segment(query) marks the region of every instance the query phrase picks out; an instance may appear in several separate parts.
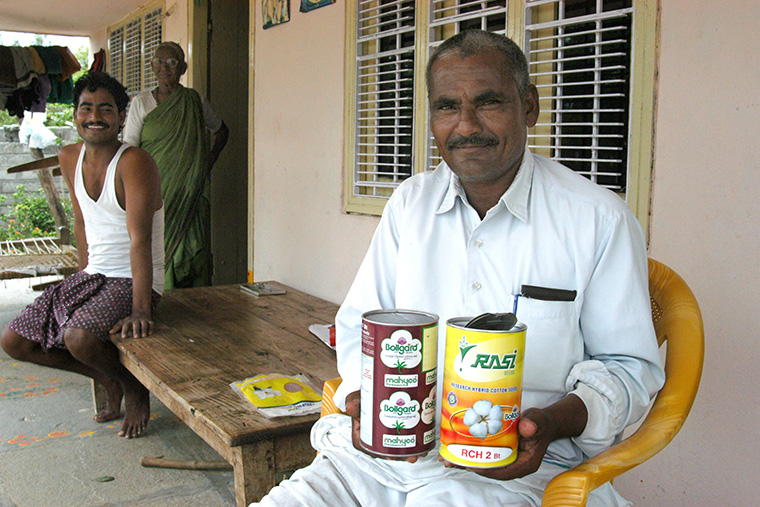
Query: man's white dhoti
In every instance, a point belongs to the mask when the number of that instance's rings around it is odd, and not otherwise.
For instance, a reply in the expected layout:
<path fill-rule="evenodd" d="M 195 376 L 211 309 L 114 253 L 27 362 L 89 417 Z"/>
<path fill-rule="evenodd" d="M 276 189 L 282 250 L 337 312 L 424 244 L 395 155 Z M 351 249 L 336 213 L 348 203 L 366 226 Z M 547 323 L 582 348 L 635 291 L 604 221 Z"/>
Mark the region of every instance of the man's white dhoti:
<path fill-rule="evenodd" d="M 311 432 L 312 446 L 320 452 L 311 465 L 294 473 L 292 477 L 274 488 L 263 500 L 250 506 L 275 507 L 361 506 L 366 507 L 417 506 L 428 507 L 446 506 L 467 507 L 517 506 L 540 506 L 544 489 L 550 480 L 565 469 L 557 465 L 544 462 L 537 472 L 524 478 L 508 481 L 493 480 L 460 468 L 446 468 L 438 459 L 437 449 L 415 463 L 374 458 L 354 448 L 351 441 L 351 422 L 349 416 L 334 414 L 318 420 Z M 631 506 L 607 484 L 593 493 L 588 502 L 588 506 Z"/>

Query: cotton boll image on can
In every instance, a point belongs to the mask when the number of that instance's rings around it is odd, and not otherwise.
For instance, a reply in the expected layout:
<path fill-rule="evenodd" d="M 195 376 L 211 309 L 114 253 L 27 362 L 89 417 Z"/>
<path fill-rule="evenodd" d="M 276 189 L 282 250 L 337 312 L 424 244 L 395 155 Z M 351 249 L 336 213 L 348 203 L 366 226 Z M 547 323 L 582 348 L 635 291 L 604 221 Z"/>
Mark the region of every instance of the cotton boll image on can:
<path fill-rule="evenodd" d="M 440 454 L 445 460 L 462 466 L 480 468 L 493 468 L 508 465 L 517 458 L 517 424 L 519 420 L 522 389 L 522 378 L 526 331 L 526 326 L 519 322 L 507 330 L 483 330 L 466 328 L 469 318 L 454 318 L 447 322 L 444 378 L 441 417 Z"/>
<path fill-rule="evenodd" d="M 360 439 L 363 447 L 377 455 L 391 457 L 417 456 L 430 451 L 435 445 L 438 319 L 436 315 L 418 311 L 393 309 L 368 312 L 362 316 L 362 344 L 361 423 Z"/>

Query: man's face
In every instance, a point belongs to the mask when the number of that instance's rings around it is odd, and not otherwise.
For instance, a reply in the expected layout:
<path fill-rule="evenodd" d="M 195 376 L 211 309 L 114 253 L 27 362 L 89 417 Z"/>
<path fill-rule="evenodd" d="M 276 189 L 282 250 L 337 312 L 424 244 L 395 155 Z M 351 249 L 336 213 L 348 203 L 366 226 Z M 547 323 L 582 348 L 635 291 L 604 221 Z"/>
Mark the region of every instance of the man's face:
<path fill-rule="evenodd" d="M 538 100 L 535 88 L 531 86 L 524 99 L 520 98 L 518 87 L 512 74 L 506 71 L 504 56 L 496 52 L 491 51 L 462 58 L 454 54 L 445 55 L 436 61 L 431 69 L 429 87 L 430 123 L 440 154 L 465 186 L 494 184 L 506 177 L 510 184 L 522 161 L 527 135 L 527 129 L 535 124 L 538 114 Z"/>
<path fill-rule="evenodd" d="M 125 110 L 120 112 L 112 95 L 105 88 L 98 88 L 94 93 L 86 89 L 82 91 L 74 115 L 74 119 L 79 136 L 88 143 L 96 144 L 107 142 L 111 142 L 116 139 L 125 119 L 126 114 Z"/>
<path fill-rule="evenodd" d="M 180 78 L 186 69 L 186 63 L 178 58 L 177 54 L 169 48 L 165 47 L 161 47 L 156 50 L 151 63 L 153 72 L 160 83 L 175 86 L 179 83 Z"/>

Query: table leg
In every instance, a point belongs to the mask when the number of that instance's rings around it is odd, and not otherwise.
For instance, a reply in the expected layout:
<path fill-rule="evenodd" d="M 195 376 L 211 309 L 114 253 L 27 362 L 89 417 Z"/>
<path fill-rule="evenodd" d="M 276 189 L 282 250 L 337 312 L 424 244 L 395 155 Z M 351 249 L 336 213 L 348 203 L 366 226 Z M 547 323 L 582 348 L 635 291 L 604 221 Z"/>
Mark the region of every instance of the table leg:
<path fill-rule="evenodd" d="M 252 502 L 260 500 L 275 484 L 275 470 L 274 443 L 269 440 L 264 440 L 232 448 L 235 491 L 237 507 L 246 507 Z"/>
<path fill-rule="evenodd" d="M 106 408 L 107 404 L 107 395 L 104 387 L 93 379 L 91 379 L 92 392 L 95 414 Z"/>
<path fill-rule="evenodd" d="M 233 464 L 237 507 L 246 507 L 252 502 L 260 500 L 264 496 L 284 477 L 288 477 L 296 470 L 310 464 L 316 454 L 310 443 L 308 432 L 279 437 L 276 441 L 266 440 L 260 441 L 232 448 Z"/>

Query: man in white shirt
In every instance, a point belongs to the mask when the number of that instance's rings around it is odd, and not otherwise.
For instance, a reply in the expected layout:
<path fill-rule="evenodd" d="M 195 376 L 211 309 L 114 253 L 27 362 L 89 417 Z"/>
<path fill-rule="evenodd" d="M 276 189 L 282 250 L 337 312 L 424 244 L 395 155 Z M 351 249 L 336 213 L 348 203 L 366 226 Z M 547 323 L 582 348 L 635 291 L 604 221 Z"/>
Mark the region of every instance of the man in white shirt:
<path fill-rule="evenodd" d="M 319 420 L 312 433 L 312 442 L 320 454 L 313 463 L 273 489 L 260 505 L 539 505 L 546 484 L 557 474 L 608 448 L 628 425 L 639 419 L 664 380 L 649 308 L 646 251 L 640 227 L 621 199 L 559 164 L 527 151 L 527 129 L 535 125 L 539 113 L 537 89 L 529 83 L 527 64 L 520 48 L 503 36 L 468 30 L 442 43 L 427 65 L 431 128 L 444 161 L 436 170 L 408 178 L 391 196 L 367 254 L 336 319 L 338 366 L 343 382 L 334 399 L 352 418 L 337 414 Z M 520 297 L 516 316 L 528 326 L 517 461 L 502 468 L 462 469 L 430 455 L 402 461 L 371 457 L 363 452 L 358 437 L 362 313 L 379 308 L 407 308 L 439 314 L 441 331 L 449 318 L 510 311 L 524 284 L 576 291 L 575 301 L 543 301 Z M 608 483 L 591 494 L 588 505 L 627 505 Z M 439 332 L 438 372 L 443 372 L 445 332 Z M 442 379 L 439 373 L 437 400 L 442 400 Z"/>

